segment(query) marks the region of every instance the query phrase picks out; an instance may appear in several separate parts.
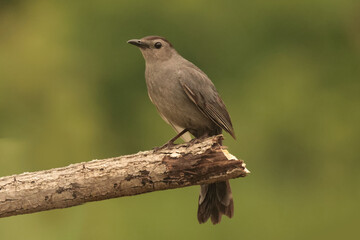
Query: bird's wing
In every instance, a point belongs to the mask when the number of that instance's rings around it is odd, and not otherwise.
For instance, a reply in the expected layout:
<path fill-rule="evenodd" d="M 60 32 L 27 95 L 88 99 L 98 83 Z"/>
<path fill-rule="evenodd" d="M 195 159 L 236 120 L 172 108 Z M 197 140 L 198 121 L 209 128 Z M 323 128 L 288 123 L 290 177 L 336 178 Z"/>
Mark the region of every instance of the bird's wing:
<path fill-rule="evenodd" d="M 227 132 L 235 139 L 235 133 L 232 125 L 231 120 L 224 103 L 220 97 L 213 84 L 209 78 L 201 70 L 194 68 L 187 68 L 187 74 L 184 75 L 191 79 L 186 79 L 182 78 L 180 82 L 186 94 L 189 98 L 198 108 L 204 115 L 210 119 L 216 124 Z M 194 87 L 196 83 L 197 88 Z"/>

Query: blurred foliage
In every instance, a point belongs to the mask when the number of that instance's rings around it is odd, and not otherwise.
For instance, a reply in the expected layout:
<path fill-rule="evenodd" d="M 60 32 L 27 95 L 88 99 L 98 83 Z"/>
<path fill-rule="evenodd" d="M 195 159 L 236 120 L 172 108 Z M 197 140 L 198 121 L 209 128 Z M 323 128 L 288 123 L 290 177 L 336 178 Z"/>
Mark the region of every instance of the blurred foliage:
<path fill-rule="evenodd" d="M 174 136 L 173 130 L 163 122 L 148 99 L 144 78 L 144 62 L 139 50 L 125 43 L 129 39 L 152 35 L 166 36 L 182 55 L 196 64 L 208 74 L 217 87 L 227 105 L 239 140 L 235 141 L 227 134 L 225 143 L 233 154 L 246 160 L 252 174 L 244 179 L 231 180 L 235 203 L 235 217 L 230 220 L 225 217 L 220 225 L 197 225 L 196 214 L 199 186 L 92 203 L 79 207 L 0 219 L 0 239 L 249 239 L 358 239 L 360 190 L 359 186 L 360 98 L 360 2 L 339 0 L 268 1 L 264 0 L 246 1 L 166 1 L 162 0 L 142 1 L 129 1 L 93 0 L 85 1 L 1 0 L 0 5 L 0 176 L 63 166 L 72 163 L 128 154 L 158 146 Z"/>

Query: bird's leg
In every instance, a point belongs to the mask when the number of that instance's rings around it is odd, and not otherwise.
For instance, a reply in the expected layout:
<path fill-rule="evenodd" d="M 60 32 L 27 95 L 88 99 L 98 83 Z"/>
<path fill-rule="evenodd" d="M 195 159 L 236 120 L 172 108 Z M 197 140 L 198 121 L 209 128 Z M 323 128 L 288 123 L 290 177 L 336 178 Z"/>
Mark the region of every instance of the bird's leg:
<path fill-rule="evenodd" d="M 183 130 L 174 137 L 171 139 L 165 144 L 163 146 L 154 148 L 155 152 L 156 151 L 166 148 L 170 148 L 174 146 L 175 145 L 174 142 L 184 134 L 189 131 L 187 130 L 189 129 L 185 129 Z"/>

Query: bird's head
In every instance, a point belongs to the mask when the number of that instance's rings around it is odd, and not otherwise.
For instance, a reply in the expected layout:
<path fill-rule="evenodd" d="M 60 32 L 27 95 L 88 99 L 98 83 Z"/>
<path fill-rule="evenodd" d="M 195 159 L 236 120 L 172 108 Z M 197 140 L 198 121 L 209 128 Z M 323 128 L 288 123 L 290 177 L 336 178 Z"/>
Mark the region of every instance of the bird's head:
<path fill-rule="evenodd" d="M 170 42 L 164 38 L 159 36 L 149 36 L 139 39 L 132 39 L 126 42 L 139 47 L 144 57 L 146 62 L 149 63 L 161 61 L 165 61 L 169 59 L 175 54 L 176 54 L 176 50 L 175 50 Z"/>

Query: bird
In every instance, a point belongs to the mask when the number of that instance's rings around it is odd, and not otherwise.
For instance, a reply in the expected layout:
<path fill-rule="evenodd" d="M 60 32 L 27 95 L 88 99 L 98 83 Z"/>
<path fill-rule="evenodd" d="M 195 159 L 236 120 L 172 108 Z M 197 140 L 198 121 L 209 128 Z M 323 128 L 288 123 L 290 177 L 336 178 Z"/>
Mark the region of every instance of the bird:
<path fill-rule="evenodd" d="M 145 77 L 149 98 L 154 105 L 165 122 L 172 126 L 178 134 L 163 146 L 172 146 L 175 140 L 180 137 L 187 142 L 192 140 L 191 134 L 197 139 L 200 139 L 221 134 L 223 129 L 236 139 L 232 123 L 228 112 L 224 103 L 214 85 L 207 75 L 197 66 L 180 55 L 169 41 L 163 37 L 159 36 L 147 36 L 140 39 L 132 39 L 127 41 L 127 43 L 137 46 L 140 50 L 145 60 Z M 234 212 L 234 206 L 231 188 L 228 180 L 209 184 L 200 185 L 200 191 L 198 203 L 197 219 L 200 224 L 207 222 L 210 217 L 212 224 L 219 224 L 223 214 L 232 219 Z"/>

